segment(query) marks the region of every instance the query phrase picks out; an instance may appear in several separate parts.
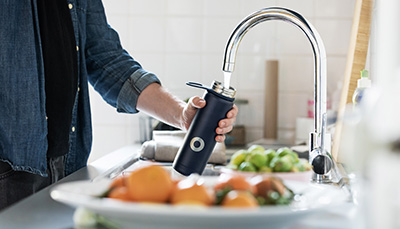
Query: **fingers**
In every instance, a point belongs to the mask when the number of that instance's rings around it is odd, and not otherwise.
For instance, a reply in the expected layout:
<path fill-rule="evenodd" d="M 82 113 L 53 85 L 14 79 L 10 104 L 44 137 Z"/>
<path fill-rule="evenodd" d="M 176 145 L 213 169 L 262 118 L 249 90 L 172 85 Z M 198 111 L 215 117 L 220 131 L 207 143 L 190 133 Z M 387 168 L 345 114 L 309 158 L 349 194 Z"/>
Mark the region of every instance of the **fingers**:
<path fill-rule="evenodd" d="M 229 132 L 233 129 L 233 125 L 236 120 L 237 112 L 238 114 L 238 109 L 236 105 L 233 105 L 232 109 L 227 113 L 227 118 L 223 119 L 218 123 L 218 127 L 216 129 L 217 137 L 216 135 L 215 140 L 218 142 L 223 142 L 225 139 L 224 133 L 225 134 Z M 193 111 L 202 108 L 206 105 L 206 101 L 198 96 L 195 96 L 190 98 L 188 104 L 187 109 Z M 190 124 L 191 120 L 186 123 Z"/>
<path fill-rule="evenodd" d="M 222 128 L 220 127 L 216 128 L 216 133 L 222 135 L 230 132 L 233 128 L 233 126 L 231 125 L 224 128 Z"/>
<path fill-rule="evenodd" d="M 218 142 L 223 142 L 225 139 L 225 135 L 223 134 L 229 133 L 233 128 L 233 127 L 231 124 L 230 126 L 223 128 L 219 128 L 221 127 L 216 128 L 216 133 L 218 134 L 215 139 Z"/>
<path fill-rule="evenodd" d="M 233 105 L 233 107 L 227 114 L 227 118 L 223 119 L 218 123 L 218 127 L 216 129 L 216 133 L 218 134 L 215 138 L 216 141 L 218 142 L 222 142 L 225 140 L 225 136 L 224 134 L 228 133 L 233 130 L 233 125 L 236 120 L 237 112 L 238 114 L 238 109 L 236 105 Z"/>
<path fill-rule="evenodd" d="M 233 108 L 227 113 L 227 117 L 226 119 L 222 119 L 218 124 L 219 127 L 221 128 L 225 128 L 233 125 L 236 120 L 237 112 L 238 114 L 238 109 L 236 105 L 233 105 Z M 229 129 L 228 131 L 230 131 Z"/>
<path fill-rule="evenodd" d="M 181 124 L 183 130 L 187 130 L 189 127 L 198 109 L 204 107 L 206 103 L 205 100 L 197 96 L 195 96 L 190 98 L 183 111 L 182 117 Z"/>
<path fill-rule="evenodd" d="M 238 111 L 238 107 L 234 104 L 232 108 L 227 114 L 227 118 L 232 118 L 237 116 Z"/>
<path fill-rule="evenodd" d="M 236 120 L 237 109 L 233 108 L 232 110 L 227 113 L 227 118 L 220 120 L 218 124 L 218 128 L 216 129 L 216 133 L 219 134 L 225 134 L 229 132 L 233 129 L 233 124 L 234 124 Z"/>
<path fill-rule="evenodd" d="M 220 128 L 224 128 L 232 126 L 235 122 L 236 121 L 236 117 L 232 117 L 234 118 L 224 119 L 223 119 L 218 123 L 218 127 Z"/>
<path fill-rule="evenodd" d="M 196 109 L 203 108 L 205 106 L 206 102 L 205 100 L 197 96 L 193 96 L 195 97 L 191 97 L 189 101 L 189 105 L 192 106 L 189 108 Z"/>
<path fill-rule="evenodd" d="M 215 138 L 216 141 L 219 142 L 224 142 L 225 140 L 225 136 L 223 135 L 217 135 Z"/>

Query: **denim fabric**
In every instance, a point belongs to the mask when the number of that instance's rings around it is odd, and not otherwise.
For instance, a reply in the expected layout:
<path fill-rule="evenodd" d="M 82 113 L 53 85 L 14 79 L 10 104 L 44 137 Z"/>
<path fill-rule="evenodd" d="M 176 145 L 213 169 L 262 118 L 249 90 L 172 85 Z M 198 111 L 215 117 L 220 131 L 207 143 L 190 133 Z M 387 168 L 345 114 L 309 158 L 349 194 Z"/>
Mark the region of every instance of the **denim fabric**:
<path fill-rule="evenodd" d="M 0 211 L 5 208 L 27 197 L 32 194 L 37 192 L 51 184 L 55 183 L 61 179 L 65 176 L 64 171 L 65 160 L 65 156 L 59 156 L 61 157 L 49 158 L 47 162 L 48 167 L 47 171 L 48 177 L 43 177 L 39 175 L 21 171 L 14 171 L 8 163 L 0 161 Z"/>
<path fill-rule="evenodd" d="M 8 162 L 14 170 L 25 171 L 46 176 L 47 130 L 45 103 L 43 62 L 36 4 L 36 0 L 2 0 L 0 4 L 0 147 L 0 161 Z M 65 174 L 67 175 L 86 165 L 87 159 L 91 149 L 92 137 L 91 119 L 88 86 L 88 80 L 106 102 L 115 107 L 118 112 L 131 113 L 137 113 L 136 105 L 137 99 L 142 90 L 153 82 L 160 83 L 155 75 L 144 70 L 121 46 L 118 35 L 107 23 L 101 0 L 67 0 L 72 7 L 70 12 L 72 19 L 77 47 L 78 65 L 78 88 L 73 109 L 73 114 L 70 132 L 69 151 L 66 158 Z M 146 35 L 139 31 L 139 35 Z"/>

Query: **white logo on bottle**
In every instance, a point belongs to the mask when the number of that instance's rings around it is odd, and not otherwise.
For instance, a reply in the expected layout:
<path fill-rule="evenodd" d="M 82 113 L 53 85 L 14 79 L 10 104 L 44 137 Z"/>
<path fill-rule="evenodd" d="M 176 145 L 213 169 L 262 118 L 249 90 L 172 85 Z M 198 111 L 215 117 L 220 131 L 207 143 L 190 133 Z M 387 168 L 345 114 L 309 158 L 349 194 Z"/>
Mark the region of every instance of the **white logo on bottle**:
<path fill-rule="evenodd" d="M 194 137 L 190 142 L 190 148 L 195 152 L 199 152 L 204 149 L 205 144 L 204 140 L 202 138 L 198 137 Z"/>

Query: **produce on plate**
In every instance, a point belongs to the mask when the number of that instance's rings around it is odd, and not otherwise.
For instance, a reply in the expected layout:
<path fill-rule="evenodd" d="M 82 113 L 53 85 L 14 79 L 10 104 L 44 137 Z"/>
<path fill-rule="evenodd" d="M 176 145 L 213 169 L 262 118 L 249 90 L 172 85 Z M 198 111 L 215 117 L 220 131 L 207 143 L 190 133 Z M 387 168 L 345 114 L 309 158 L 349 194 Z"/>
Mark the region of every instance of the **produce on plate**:
<path fill-rule="evenodd" d="M 101 197 L 104 197 L 129 202 L 137 202 L 156 203 L 176 205 L 192 205 L 205 207 L 210 206 L 253 208 L 263 205 L 285 205 L 290 204 L 295 194 L 283 184 L 282 180 L 272 177 L 266 178 L 259 176 L 249 178 L 239 175 L 221 174 L 215 184 L 211 185 L 206 185 L 203 178 L 197 175 L 193 175 L 179 180 L 172 179 L 168 171 L 161 166 L 152 164 L 138 168 L 128 175 L 118 177 L 112 181 L 107 190 Z"/>
<path fill-rule="evenodd" d="M 200 205 L 209 206 L 214 204 L 215 200 L 215 196 L 212 190 L 204 185 L 204 180 L 197 177 L 191 177 L 178 181 L 177 181 L 171 196 L 170 197 L 169 202 L 176 205 L 179 204 Z"/>
<path fill-rule="evenodd" d="M 265 148 L 259 145 L 252 145 L 246 150 L 243 149 L 238 151 L 233 154 L 227 167 L 234 170 L 252 172 L 270 173 L 271 172 L 302 172 L 311 170 L 311 166 L 307 160 L 302 158 L 298 158 L 297 154 L 289 148 L 285 147 L 280 148 L 276 151 L 272 149 L 265 150 Z"/>
<path fill-rule="evenodd" d="M 242 203 L 244 207 L 254 207 L 253 203 L 257 200 L 257 206 L 264 205 L 287 205 L 291 203 L 294 197 L 294 192 L 285 186 L 281 179 L 274 177 L 270 177 L 256 176 L 251 178 L 247 178 L 241 175 L 225 174 L 221 174 L 217 183 L 214 187 L 217 199 L 216 200 L 216 205 L 221 205 L 227 207 L 236 205 L 238 202 Z M 232 195 L 237 196 L 239 200 L 233 201 L 236 203 L 227 203 L 226 198 L 232 199 Z M 233 191 L 236 195 L 230 194 Z M 248 194 L 240 194 L 245 192 Z"/>

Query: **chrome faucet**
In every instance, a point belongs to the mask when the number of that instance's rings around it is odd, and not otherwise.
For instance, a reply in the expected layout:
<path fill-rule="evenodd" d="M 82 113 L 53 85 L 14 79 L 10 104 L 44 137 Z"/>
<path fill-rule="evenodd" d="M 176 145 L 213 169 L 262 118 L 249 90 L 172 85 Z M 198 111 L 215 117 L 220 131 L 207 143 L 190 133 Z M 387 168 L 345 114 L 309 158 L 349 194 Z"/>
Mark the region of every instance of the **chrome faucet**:
<path fill-rule="evenodd" d="M 291 23 L 304 32 L 311 44 L 314 56 L 314 65 L 315 69 L 314 74 L 314 99 L 315 101 L 314 132 L 310 133 L 310 146 L 309 150 L 310 154 L 309 161 L 313 165 L 314 173 L 313 180 L 320 182 L 331 179 L 330 171 L 334 165 L 330 153 L 330 145 L 326 141 L 326 112 L 327 90 L 327 73 L 326 54 L 324 45 L 320 36 L 314 27 L 302 16 L 298 13 L 289 9 L 277 7 L 270 7 L 257 11 L 243 19 L 233 31 L 227 43 L 225 51 L 223 67 L 223 72 L 233 72 L 235 64 L 237 50 L 241 40 L 250 29 L 259 23 L 270 20 L 281 20 Z"/>

